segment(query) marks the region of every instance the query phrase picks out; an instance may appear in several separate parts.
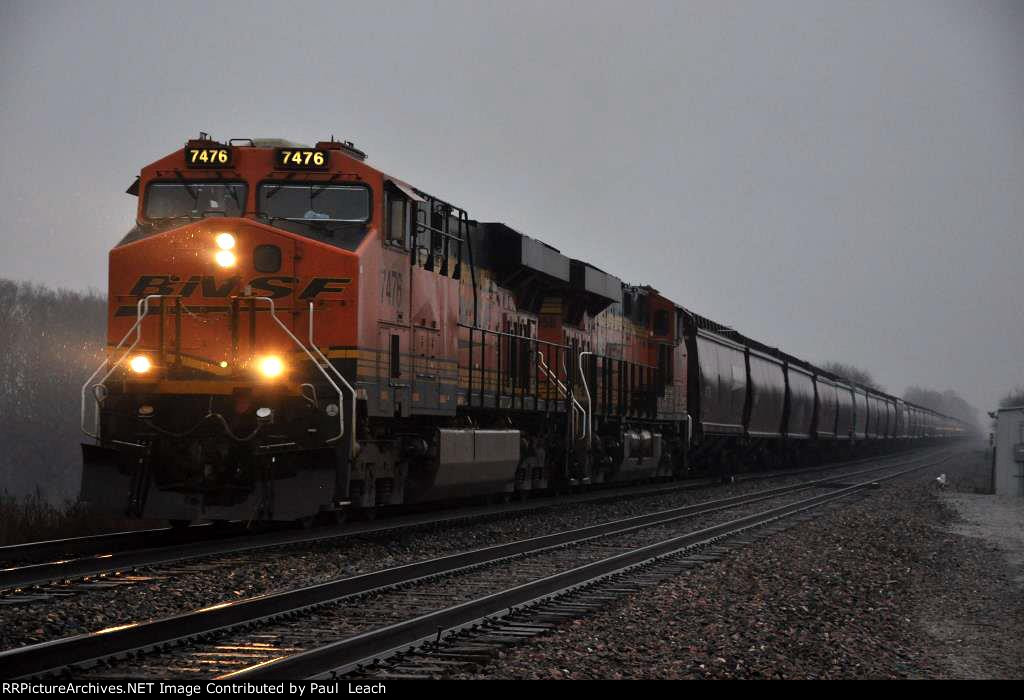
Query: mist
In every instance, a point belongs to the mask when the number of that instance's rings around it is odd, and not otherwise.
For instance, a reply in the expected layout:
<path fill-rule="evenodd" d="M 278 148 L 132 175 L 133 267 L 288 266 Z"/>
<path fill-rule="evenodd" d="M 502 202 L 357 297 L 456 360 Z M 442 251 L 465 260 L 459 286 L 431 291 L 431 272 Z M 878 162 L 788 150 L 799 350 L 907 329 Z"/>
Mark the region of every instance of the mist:
<path fill-rule="evenodd" d="M 956 390 L 978 408 L 992 408 L 1009 389 L 1024 382 L 1024 305 L 1020 301 L 1024 203 L 1024 4 L 903 1 L 899 2 L 498 2 L 304 3 L 6 2 L 0 6 L 0 127 L 7 136 L 0 164 L 0 276 L 79 290 L 106 288 L 107 251 L 131 225 L 137 200 L 123 193 L 143 165 L 179 148 L 202 129 L 218 137 L 281 137 L 309 143 L 334 136 L 355 141 L 377 166 L 467 209 L 475 219 L 502 221 L 635 284 L 649 284 L 682 305 L 813 362 L 838 361 L 864 367 L 894 395 L 911 386 Z"/>

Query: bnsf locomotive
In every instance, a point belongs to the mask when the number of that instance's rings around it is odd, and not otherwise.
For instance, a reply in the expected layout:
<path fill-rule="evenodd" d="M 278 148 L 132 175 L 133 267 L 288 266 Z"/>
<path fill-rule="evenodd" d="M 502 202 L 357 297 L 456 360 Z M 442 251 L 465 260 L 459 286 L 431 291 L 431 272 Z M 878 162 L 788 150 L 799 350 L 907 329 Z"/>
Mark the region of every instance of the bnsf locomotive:
<path fill-rule="evenodd" d="M 309 147 L 278 140 L 211 141 L 205 134 L 144 168 L 128 192 L 138 197 L 137 225 L 110 251 L 108 359 L 82 387 L 83 430 L 93 439 L 84 448 L 82 499 L 117 513 L 173 520 L 305 520 L 319 513 L 476 496 L 558 490 L 580 485 L 669 477 L 741 463 L 767 466 L 957 434 L 963 428 L 952 419 L 843 380 L 689 311 L 649 286 L 635 286 L 503 224 L 476 221 L 460 208 L 372 167 L 350 142 L 325 141 Z"/>

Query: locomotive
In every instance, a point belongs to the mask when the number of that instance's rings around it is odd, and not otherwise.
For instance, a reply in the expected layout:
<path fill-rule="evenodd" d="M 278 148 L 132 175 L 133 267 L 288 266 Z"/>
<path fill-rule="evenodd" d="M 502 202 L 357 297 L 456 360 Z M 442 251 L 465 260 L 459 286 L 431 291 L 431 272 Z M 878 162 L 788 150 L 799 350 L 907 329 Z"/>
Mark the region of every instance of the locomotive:
<path fill-rule="evenodd" d="M 205 134 L 144 168 L 127 192 L 138 198 L 136 225 L 109 253 L 108 355 L 82 388 L 83 470 L 81 500 L 119 514 L 185 523 L 202 520 L 297 520 L 383 506 L 488 496 L 522 496 L 605 483 L 679 477 L 698 470 L 727 470 L 737 463 L 772 466 L 907 445 L 907 441 L 959 436 L 965 427 L 951 418 L 849 382 L 688 310 L 647 285 L 633 285 L 505 224 L 472 220 L 464 209 L 373 167 L 351 142 L 322 141 L 310 146 L 274 139 L 214 140 Z"/>

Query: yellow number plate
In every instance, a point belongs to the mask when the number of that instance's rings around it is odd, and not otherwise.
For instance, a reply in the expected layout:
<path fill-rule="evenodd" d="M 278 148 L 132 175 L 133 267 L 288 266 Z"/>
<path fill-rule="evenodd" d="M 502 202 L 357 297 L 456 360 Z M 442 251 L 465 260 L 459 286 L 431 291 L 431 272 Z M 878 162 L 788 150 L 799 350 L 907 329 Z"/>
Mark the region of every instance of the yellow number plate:
<path fill-rule="evenodd" d="M 185 156 L 186 166 L 190 168 L 225 168 L 232 166 L 232 150 L 229 148 L 213 148 L 189 147 L 185 149 Z"/>
<path fill-rule="evenodd" d="M 280 148 L 275 150 L 275 169 L 302 170 L 327 170 L 329 165 L 329 154 L 327 150 L 302 148 Z"/>

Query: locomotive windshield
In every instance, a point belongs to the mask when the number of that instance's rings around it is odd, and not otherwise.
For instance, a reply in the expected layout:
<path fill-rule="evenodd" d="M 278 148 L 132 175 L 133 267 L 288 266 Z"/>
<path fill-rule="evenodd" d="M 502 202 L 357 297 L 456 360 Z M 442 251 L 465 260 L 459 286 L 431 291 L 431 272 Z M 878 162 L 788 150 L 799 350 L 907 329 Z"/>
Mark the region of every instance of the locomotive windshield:
<path fill-rule="evenodd" d="M 243 215 L 248 188 L 244 182 L 182 182 L 155 182 L 148 186 L 144 213 L 147 219 L 160 220 L 183 218 L 201 218 L 205 216 L 220 216 L 237 217 Z"/>
<path fill-rule="evenodd" d="M 349 250 L 356 250 L 367 234 L 367 223 L 370 219 L 370 189 L 364 186 L 352 185 L 334 185 L 322 183 L 270 183 L 261 185 L 259 192 L 259 214 L 272 225 Z"/>
<path fill-rule="evenodd" d="M 260 213 L 272 219 L 282 219 L 295 222 L 364 223 L 370 219 L 370 201 L 369 190 L 362 186 L 311 184 L 263 184 L 260 189 Z"/>

